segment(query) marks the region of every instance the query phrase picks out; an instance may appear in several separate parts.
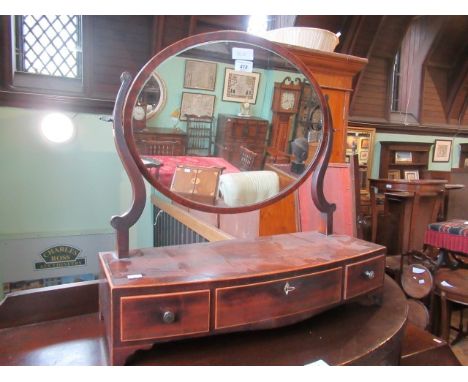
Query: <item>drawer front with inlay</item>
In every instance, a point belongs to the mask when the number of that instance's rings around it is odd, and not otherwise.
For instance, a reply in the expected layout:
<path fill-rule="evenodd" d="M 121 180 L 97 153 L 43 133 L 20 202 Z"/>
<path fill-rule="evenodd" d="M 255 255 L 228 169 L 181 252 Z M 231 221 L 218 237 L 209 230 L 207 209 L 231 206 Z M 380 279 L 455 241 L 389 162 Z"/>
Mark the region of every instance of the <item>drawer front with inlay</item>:
<path fill-rule="evenodd" d="M 365 293 L 383 286 L 385 266 L 385 255 L 348 265 L 345 267 L 345 284 L 344 299 L 349 299 Z"/>
<path fill-rule="evenodd" d="M 220 329 L 253 324 L 307 312 L 311 312 L 324 306 L 332 305 L 341 301 L 342 277 L 342 267 L 321 272 L 266 282 L 233 287 L 222 288 L 216 289 L 216 311 L 215 328 Z"/>
<path fill-rule="evenodd" d="M 154 339 L 198 333 L 208 332 L 209 328 L 209 319 L 210 293 L 208 290 L 200 291 L 159 295 L 150 295 L 121 298 L 121 341 L 128 341 L 148 339 Z"/>

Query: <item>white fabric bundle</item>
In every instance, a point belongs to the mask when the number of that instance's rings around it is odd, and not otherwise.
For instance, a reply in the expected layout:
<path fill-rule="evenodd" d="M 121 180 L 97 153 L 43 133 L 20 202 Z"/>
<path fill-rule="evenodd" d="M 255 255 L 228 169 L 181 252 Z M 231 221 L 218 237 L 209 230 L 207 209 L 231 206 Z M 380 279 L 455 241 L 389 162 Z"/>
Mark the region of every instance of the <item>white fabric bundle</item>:
<path fill-rule="evenodd" d="M 244 172 L 222 174 L 220 178 L 219 190 L 222 195 L 226 205 L 233 207 L 246 205 L 256 203 L 262 201 L 275 195 L 279 192 L 279 179 L 277 173 L 270 171 L 246 171 Z"/>

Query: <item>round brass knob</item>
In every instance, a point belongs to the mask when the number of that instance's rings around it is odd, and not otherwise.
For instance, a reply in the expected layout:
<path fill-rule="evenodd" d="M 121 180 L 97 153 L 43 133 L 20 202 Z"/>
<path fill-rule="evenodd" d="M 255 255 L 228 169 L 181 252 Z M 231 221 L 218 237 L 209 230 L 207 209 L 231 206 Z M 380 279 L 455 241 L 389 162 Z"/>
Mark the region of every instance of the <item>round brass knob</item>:
<path fill-rule="evenodd" d="M 163 319 L 164 323 L 168 323 L 166 324 L 173 323 L 175 320 L 175 314 L 171 311 L 165 311 L 163 315 Z"/>

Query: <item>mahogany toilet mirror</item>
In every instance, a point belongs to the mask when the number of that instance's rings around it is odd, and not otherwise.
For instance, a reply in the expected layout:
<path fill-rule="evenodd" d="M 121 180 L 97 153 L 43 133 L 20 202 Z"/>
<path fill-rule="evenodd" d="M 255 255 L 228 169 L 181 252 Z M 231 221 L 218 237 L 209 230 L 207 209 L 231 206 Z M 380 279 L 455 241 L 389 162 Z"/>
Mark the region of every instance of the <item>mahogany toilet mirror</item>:
<path fill-rule="evenodd" d="M 252 211 L 275 203 L 295 190 L 312 174 L 312 198 L 321 215 L 320 232 L 327 235 L 333 232 L 332 216 L 336 206 L 327 202 L 323 192 L 323 180 L 332 148 L 332 122 L 327 102 L 310 70 L 284 46 L 243 32 L 221 31 L 192 36 L 173 44 L 152 57 L 136 76 L 133 81 L 128 73 L 123 74 L 113 113 L 115 142 L 119 155 L 132 184 L 133 196 L 132 206 L 124 215 L 111 217 L 111 225 L 117 230 L 117 252 L 119 258 L 129 257 L 129 228 L 138 220 L 145 206 L 146 195 L 143 177 L 161 194 L 174 202 L 186 207 L 211 213 L 228 214 Z M 155 117 L 146 119 L 148 132 L 169 127 L 171 131 L 175 129 L 184 134 L 187 130 L 187 119 L 183 112 L 208 114 L 212 128 L 210 148 L 203 156 L 219 157 L 219 149 L 214 142 L 216 134 L 216 120 L 222 114 L 237 114 L 245 104 L 234 92 L 243 91 L 247 93 L 251 116 L 268 120 L 269 138 L 271 142 L 274 127 L 273 123 L 280 113 L 272 110 L 276 83 L 302 84 L 302 95 L 309 94 L 309 115 L 305 105 L 302 128 L 305 139 L 317 109 L 321 109 L 322 118 L 321 129 L 316 150 L 305 169 L 291 185 L 272 194 L 257 198 L 254 202 L 232 205 L 224 203 L 216 190 L 215 203 L 203 203 L 171 190 L 170 180 L 163 181 L 147 163 L 155 159 L 137 145 L 135 137 L 140 128 L 136 123 L 135 107 L 140 107 L 148 94 L 155 91 L 155 76 L 162 79 L 165 87 L 156 91 L 165 101 Z M 301 134 L 298 124 L 299 112 L 290 114 L 286 112 L 286 121 L 291 124 L 290 141 Z M 172 164 L 183 165 L 189 155 L 174 155 L 174 158 L 169 158 Z M 165 167 L 165 157 L 159 164 L 158 172 Z M 237 65 L 247 65 L 247 69 L 235 70 Z M 288 96 L 284 99 L 287 108 Z M 232 163 L 234 168 L 239 163 Z"/>

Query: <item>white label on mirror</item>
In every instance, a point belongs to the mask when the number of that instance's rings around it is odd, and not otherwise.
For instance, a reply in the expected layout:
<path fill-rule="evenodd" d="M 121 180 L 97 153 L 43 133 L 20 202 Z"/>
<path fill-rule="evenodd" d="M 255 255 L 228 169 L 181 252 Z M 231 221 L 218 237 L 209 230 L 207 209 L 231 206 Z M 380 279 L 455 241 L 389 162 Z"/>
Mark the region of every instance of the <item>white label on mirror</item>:
<path fill-rule="evenodd" d="M 235 71 L 243 72 L 247 72 L 251 73 L 253 70 L 253 63 L 250 61 L 240 60 L 236 60 L 235 63 Z"/>
<path fill-rule="evenodd" d="M 237 59 L 244 60 L 248 60 L 253 61 L 254 57 L 254 53 L 253 49 L 241 48 L 234 48 L 236 47 L 232 48 L 232 59 L 237 60 Z"/>

